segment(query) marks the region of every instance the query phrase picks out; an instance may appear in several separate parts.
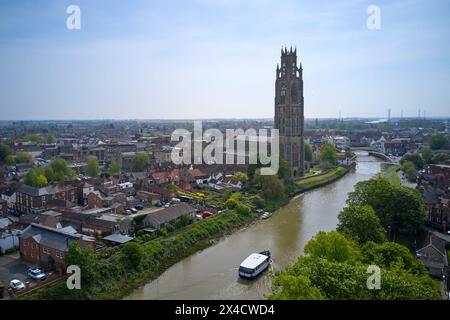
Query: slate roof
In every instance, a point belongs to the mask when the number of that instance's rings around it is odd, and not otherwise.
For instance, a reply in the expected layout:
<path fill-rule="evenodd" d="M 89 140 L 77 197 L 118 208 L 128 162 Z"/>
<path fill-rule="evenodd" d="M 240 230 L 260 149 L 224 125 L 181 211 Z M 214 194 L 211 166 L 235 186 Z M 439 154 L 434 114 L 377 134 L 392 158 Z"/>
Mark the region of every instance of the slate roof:
<path fill-rule="evenodd" d="M 76 241 L 81 239 L 81 235 L 70 234 L 60 230 L 39 225 L 33 223 L 24 230 L 20 236 L 21 239 L 27 239 L 32 238 L 38 243 L 43 246 L 53 248 L 57 250 L 67 252 L 70 241 Z"/>
<path fill-rule="evenodd" d="M 114 242 L 120 244 L 122 244 L 130 241 L 133 240 L 133 237 L 126 235 L 116 234 L 112 234 L 108 236 L 103 238 L 103 240 L 108 240 L 106 241 Z"/>
<path fill-rule="evenodd" d="M 422 248 L 416 251 L 416 256 L 421 260 L 425 267 L 430 268 L 436 268 L 442 270 L 448 266 L 448 262 L 447 255 L 445 247 L 445 243 L 446 242 L 431 234 L 429 238 L 429 243 Z"/>
<path fill-rule="evenodd" d="M 19 192 L 27 194 L 31 196 L 39 196 L 48 195 L 48 192 L 46 187 L 38 188 L 34 188 L 34 187 L 23 184 L 18 190 Z"/>
<path fill-rule="evenodd" d="M 18 190 L 19 192 L 27 194 L 31 196 L 40 196 L 57 193 L 60 192 L 74 188 L 70 186 L 58 186 L 60 185 L 41 187 L 43 188 L 37 188 L 23 184 Z"/>
<path fill-rule="evenodd" d="M 163 224 L 168 223 L 178 218 L 182 215 L 186 213 L 191 213 L 196 211 L 195 208 L 185 203 L 181 203 L 158 211 L 157 212 L 148 214 L 144 220 L 144 225 L 149 225 L 155 227 L 157 227 Z"/>
<path fill-rule="evenodd" d="M 423 194 L 423 196 L 425 203 L 430 204 L 437 204 L 439 201 L 438 197 L 436 193 L 430 190 L 426 190 Z"/>

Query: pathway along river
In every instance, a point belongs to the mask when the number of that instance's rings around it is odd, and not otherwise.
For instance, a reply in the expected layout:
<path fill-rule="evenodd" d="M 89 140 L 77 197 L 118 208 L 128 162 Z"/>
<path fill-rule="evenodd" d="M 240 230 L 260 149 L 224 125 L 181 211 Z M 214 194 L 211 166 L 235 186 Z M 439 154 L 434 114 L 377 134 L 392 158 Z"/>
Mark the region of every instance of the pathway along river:
<path fill-rule="evenodd" d="M 270 249 L 273 259 L 272 270 L 280 270 L 292 264 L 303 252 L 304 245 L 320 230 L 328 231 L 334 229 L 337 224 L 337 215 L 344 206 L 347 198 L 347 193 L 352 191 L 355 184 L 360 181 L 368 179 L 375 174 L 381 171 L 381 162 L 377 159 L 369 156 L 364 152 L 358 153 L 356 168 L 337 181 L 331 184 L 296 197 L 290 203 L 276 211 L 271 218 L 256 223 L 221 240 L 212 246 L 204 250 L 182 260 L 164 272 L 159 278 L 136 290 L 125 299 L 262 299 L 271 292 L 271 279 L 267 272 L 256 280 L 251 282 L 238 279 L 238 266 L 250 253 Z"/>

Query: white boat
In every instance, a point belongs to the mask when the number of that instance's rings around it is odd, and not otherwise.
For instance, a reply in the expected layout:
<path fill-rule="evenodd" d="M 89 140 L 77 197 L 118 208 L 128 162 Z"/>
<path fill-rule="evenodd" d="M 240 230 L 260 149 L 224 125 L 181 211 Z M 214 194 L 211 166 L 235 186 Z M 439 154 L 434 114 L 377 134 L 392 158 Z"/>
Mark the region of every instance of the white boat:
<path fill-rule="evenodd" d="M 246 279 L 254 279 L 257 277 L 269 267 L 271 262 L 271 256 L 269 251 L 264 251 L 259 253 L 253 253 L 246 258 L 241 264 L 239 268 L 239 277 Z"/>

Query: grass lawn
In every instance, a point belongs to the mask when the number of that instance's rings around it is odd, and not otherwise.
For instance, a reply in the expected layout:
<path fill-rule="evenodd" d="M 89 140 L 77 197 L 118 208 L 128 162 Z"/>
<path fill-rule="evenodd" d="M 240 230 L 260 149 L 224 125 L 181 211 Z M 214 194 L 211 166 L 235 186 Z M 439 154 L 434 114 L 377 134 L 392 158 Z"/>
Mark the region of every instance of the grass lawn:
<path fill-rule="evenodd" d="M 339 166 L 323 174 L 304 178 L 300 179 L 295 182 L 298 188 L 298 191 L 301 192 L 317 187 L 321 186 L 330 182 L 344 175 L 348 170 Z"/>

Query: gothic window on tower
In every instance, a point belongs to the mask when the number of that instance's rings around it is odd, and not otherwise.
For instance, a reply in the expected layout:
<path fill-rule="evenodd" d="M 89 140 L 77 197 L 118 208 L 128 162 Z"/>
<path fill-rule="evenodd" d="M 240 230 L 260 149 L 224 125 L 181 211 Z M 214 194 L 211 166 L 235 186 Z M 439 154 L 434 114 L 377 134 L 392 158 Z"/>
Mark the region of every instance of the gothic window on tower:
<path fill-rule="evenodd" d="M 299 164 L 299 149 L 297 143 L 294 143 L 293 146 L 293 162 L 294 166 L 298 166 Z"/>
<path fill-rule="evenodd" d="M 286 87 L 284 85 L 281 87 L 280 96 L 280 103 L 283 104 L 285 103 L 286 91 Z"/>
<path fill-rule="evenodd" d="M 295 76 L 296 76 L 296 65 L 297 64 L 293 63 L 292 68 L 292 75 Z"/>
<path fill-rule="evenodd" d="M 298 103 L 297 100 L 298 102 L 298 97 L 297 88 L 295 84 L 296 83 L 292 84 L 291 91 L 291 103 Z"/>

